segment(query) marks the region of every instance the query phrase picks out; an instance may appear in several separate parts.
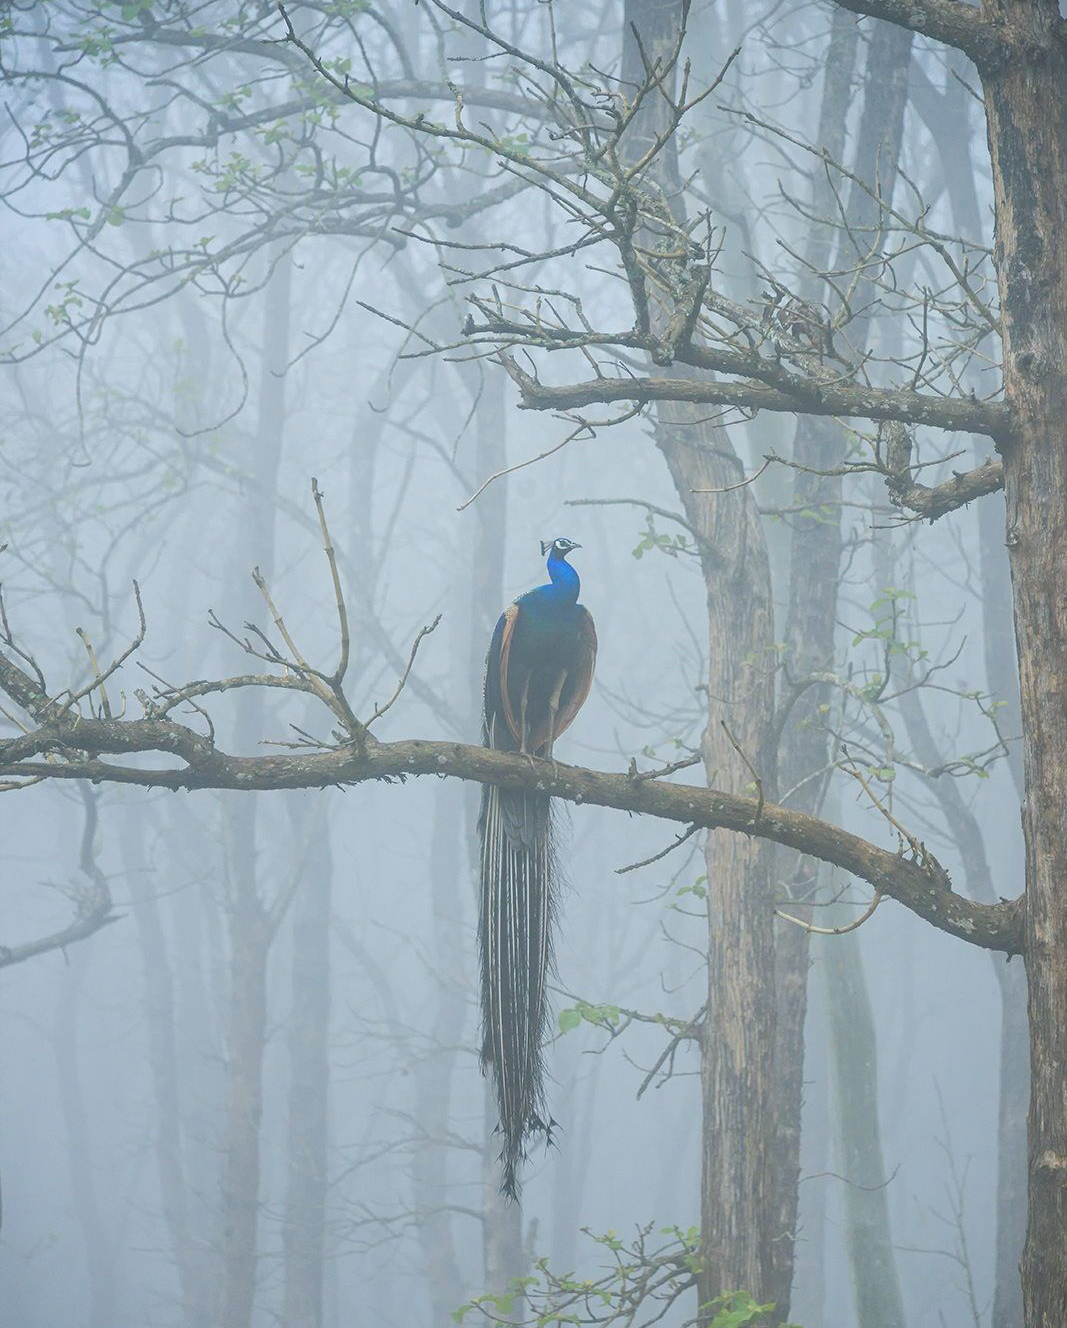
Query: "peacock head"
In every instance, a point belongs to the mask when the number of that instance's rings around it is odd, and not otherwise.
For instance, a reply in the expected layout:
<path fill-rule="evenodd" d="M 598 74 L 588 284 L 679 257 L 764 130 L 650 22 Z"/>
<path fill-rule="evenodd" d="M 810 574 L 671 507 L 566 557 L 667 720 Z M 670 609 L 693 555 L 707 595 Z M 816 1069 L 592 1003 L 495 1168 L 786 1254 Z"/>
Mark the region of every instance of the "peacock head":
<path fill-rule="evenodd" d="M 542 556 L 548 555 L 550 560 L 565 560 L 567 555 L 573 550 L 583 546 L 565 537 L 558 537 L 550 542 L 541 541 L 541 548 Z"/>

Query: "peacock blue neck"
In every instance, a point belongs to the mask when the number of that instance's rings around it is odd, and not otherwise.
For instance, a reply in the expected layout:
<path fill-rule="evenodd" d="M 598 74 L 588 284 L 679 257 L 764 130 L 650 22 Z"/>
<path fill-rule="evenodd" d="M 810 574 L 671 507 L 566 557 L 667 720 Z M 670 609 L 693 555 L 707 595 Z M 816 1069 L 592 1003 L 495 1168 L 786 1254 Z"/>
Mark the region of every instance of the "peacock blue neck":
<path fill-rule="evenodd" d="M 559 556 L 553 551 L 548 558 L 547 566 L 552 586 L 545 588 L 553 598 L 561 602 L 573 604 L 577 602 L 580 589 L 580 579 L 578 573 L 563 557 Z"/>

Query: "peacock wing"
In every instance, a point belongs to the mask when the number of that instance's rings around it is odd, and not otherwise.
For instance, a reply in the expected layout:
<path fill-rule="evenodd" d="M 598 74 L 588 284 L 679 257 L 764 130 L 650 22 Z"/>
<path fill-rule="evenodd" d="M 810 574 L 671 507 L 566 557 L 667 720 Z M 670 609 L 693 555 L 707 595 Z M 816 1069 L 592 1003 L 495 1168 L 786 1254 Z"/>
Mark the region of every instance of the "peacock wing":
<path fill-rule="evenodd" d="M 570 673 L 555 727 L 555 736 L 559 735 L 568 728 L 586 700 L 590 690 L 594 672 L 597 650 L 597 638 L 592 616 L 586 608 L 580 606 L 580 615 L 575 665 Z"/>
<path fill-rule="evenodd" d="M 512 646 L 520 612 L 519 603 L 512 603 L 504 612 L 501 619 L 499 663 L 499 685 L 500 707 L 507 725 L 517 744 L 521 745 L 520 725 L 512 703 L 509 671 L 512 664 Z"/>

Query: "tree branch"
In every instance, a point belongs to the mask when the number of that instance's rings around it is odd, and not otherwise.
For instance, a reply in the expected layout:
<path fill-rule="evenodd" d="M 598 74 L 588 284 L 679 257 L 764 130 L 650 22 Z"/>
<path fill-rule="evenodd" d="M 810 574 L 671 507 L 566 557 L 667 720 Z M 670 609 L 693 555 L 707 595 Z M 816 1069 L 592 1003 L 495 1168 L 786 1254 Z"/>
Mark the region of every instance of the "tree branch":
<path fill-rule="evenodd" d="M 525 372 L 510 357 L 502 356 L 511 377 L 519 385 L 523 409 L 570 411 L 590 405 L 629 400 L 642 403 L 664 400 L 786 413 L 893 421 L 974 433 L 1004 440 L 1011 432 L 1011 411 L 1004 403 L 936 397 L 903 389 L 884 389 L 857 385 L 831 386 L 810 381 L 797 396 L 759 384 L 664 378 L 597 378 L 581 383 L 549 387 Z"/>
<path fill-rule="evenodd" d="M 509 788 L 537 789 L 575 804 L 587 803 L 707 828 L 728 829 L 769 839 L 851 872 L 940 929 L 982 947 L 1018 954 L 1022 944 L 1022 911 L 1018 901 L 985 906 L 953 893 L 947 873 L 931 856 L 889 851 L 817 818 L 769 803 L 715 790 L 575 767 L 453 742 L 412 740 L 389 743 L 348 744 L 320 752 L 248 757 L 228 755 L 188 727 L 162 719 L 112 720 L 58 713 L 32 733 L 0 742 L 0 776 L 76 779 L 178 789 L 272 790 L 351 785 L 370 781 L 401 782 L 409 775 L 435 774 Z M 185 767 L 164 769 L 112 764 L 100 758 L 106 754 L 165 753 L 180 756 Z M 48 762 L 29 759 L 47 750 L 53 757 Z"/>
<path fill-rule="evenodd" d="M 113 909 L 110 887 L 95 858 L 95 838 L 98 821 L 98 795 L 83 786 L 82 794 L 86 812 L 81 841 L 80 867 L 88 882 L 88 890 L 78 891 L 75 901 L 75 915 L 67 925 L 42 937 L 16 946 L 0 945 L 0 970 L 56 950 L 66 950 L 69 946 L 94 934 L 120 917 Z"/>
<path fill-rule="evenodd" d="M 962 51 L 970 57 L 979 68 L 986 69 L 995 66 L 1008 56 L 1008 43 L 1002 33 L 983 17 L 979 9 L 963 0 L 836 0 L 840 7 L 855 13 L 883 20 L 935 39 Z"/>
<path fill-rule="evenodd" d="M 1003 489 L 1003 464 L 998 460 L 987 462 L 971 471 L 957 474 L 951 479 L 933 487 L 915 483 L 897 488 L 889 484 L 891 499 L 897 504 L 931 521 L 980 497 Z"/>

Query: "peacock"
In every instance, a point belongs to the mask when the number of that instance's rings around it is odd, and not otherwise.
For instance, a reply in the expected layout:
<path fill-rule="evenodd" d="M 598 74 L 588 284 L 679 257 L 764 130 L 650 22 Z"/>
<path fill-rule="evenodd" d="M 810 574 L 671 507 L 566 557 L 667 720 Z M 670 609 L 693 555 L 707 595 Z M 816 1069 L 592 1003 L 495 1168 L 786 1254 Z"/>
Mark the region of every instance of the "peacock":
<path fill-rule="evenodd" d="M 498 1110 L 503 1192 L 514 1200 L 518 1193 L 518 1168 L 525 1159 L 527 1137 L 542 1130 L 550 1138 L 551 1121 L 546 1119 L 543 1046 L 547 1021 L 546 983 L 552 960 L 552 933 L 558 890 L 549 795 L 538 791 L 484 787 L 479 825 L 481 846 L 479 931 L 483 1028 L 482 1066 L 492 1077 Z M 581 579 L 566 558 L 579 544 L 562 537 L 540 545 L 551 581 L 520 596 L 500 615 L 487 655 L 484 695 L 484 743 L 493 749 L 552 759 L 555 740 L 571 723 L 589 694 L 598 646 L 592 616 L 578 601 Z"/>

